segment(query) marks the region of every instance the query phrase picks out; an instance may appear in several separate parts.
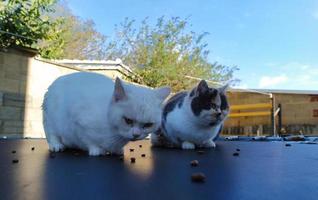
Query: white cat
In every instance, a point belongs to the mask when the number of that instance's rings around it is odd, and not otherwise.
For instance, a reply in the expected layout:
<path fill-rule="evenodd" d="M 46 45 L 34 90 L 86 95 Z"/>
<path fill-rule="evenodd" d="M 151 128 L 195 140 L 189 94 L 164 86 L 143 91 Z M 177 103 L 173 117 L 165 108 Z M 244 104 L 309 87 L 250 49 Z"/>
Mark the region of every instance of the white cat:
<path fill-rule="evenodd" d="M 100 74 L 84 72 L 81 72 L 63 76 L 54 81 L 45 95 L 43 106 L 43 121 L 45 132 L 50 150 L 55 152 L 63 150 L 66 147 L 73 147 L 82 149 L 88 151 L 89 155 L 94 156 L 102 155 L 108 152 L 116 154 L 122 154 L 124 145 L 130 141 L 140 140 L 144 138 L 150 133 L 159 128 L 161 121 L 162 103 L 166 97 L 170 94 L 170 87 L 164 87 L 157 89 L 152 89 L 142 86 L 125 83 L 116 77 L 115 83 L 109 78 Z"/>
<path fill-rule="evenodd" d="M 225 93 L 228 86 L 228 84 L 220 88 L 209 88 L 206 81 L 202 80 L 191 92 L 184 91 L 176 94 L 169 99 L 165 104 L 163 112 L 161 129 L 155 133 L 151 134 L 151 139 L 154 146 L 180 147 L 183 149 L 193 149 L 196 147 L 201 147 L 210 148 L 216 146 L 214 141 L 220 133 L 222 129 L 224 120 L 225 120 L 229 112 L 229 107 Z"/>

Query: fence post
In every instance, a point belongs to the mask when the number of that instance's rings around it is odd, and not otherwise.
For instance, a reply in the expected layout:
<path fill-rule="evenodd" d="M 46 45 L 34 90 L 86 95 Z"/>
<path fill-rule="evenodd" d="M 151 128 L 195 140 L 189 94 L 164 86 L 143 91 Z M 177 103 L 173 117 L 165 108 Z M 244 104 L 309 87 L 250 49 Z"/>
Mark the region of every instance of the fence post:
<path fill-rule="evenodd" d="M 278 113 L 278 132 L 280 135 L 282 128 L 282 107 L 280 103 L 278 105 L 279 112 Z"/>
<path fill-rule="evenodd" d="M 274 137 L 278 137 L 277 136 L 275 121 L 275 98 L 272 92 L 270 95 L 271 103 L 272 103 L 271 118 L 271 129 L 274 136 Z"/>

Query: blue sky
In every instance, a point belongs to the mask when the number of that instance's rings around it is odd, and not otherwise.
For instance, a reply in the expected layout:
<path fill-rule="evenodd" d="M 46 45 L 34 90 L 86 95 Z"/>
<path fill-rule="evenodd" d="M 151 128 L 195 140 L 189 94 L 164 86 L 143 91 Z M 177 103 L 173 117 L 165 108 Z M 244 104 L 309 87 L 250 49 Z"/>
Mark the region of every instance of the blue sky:
<path fill-rule="evenodd" d="M 96 24 L 97 30 L 108 36 L 112 37 L 115 24 L 119 24 L 126 17 L 140 21 L 146 17 L 153 21 L 164 15 L 168 17 L 177 16 L 185 18 L 190 16 L 191 30 L 199 33 L 206 32 L 211 33 L 205 38 L 211 52 L 209 58 L 211 62 L 217 61 L 230 66 L 237 66 L 241 69 L 234 76 L 242 81 L 238 87 L 248 88 L 293 89 L 318 90 L 318 1 L 310 0 L 287 0 L 283 1 L 271 0 L 266 1 L 254 0 L 239 1 L 235 0 L 168 0 L 154 1 L 146 0 L 118 0 L 114 1 L 94 0 L 67 0 L 69 6 L 74 14 L 86 19 L 93 19 Z"/>

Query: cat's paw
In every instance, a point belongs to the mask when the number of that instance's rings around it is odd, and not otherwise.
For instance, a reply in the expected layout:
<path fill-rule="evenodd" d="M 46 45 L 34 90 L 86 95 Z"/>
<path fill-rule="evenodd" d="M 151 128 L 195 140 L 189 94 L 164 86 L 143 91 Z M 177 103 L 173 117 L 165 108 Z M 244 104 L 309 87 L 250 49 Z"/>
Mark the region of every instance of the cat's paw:
<path fill-rule="evenodd" d="M 209 140 L 203 144 L 203 147 L 206 148 L 215 148 L 216 146 L 215 142 L 211 140 Z"/>
<path fill-rule="evenodd" d="M 89 153 L 88 151 L 89 156 L 98 156 L 106 154 L 105 153 L 105 152 L 102 148 L 96 147 L 92 146 L 94 147 L 89 147 Z"/>
<path fill-rule="evenodd" d="M 157 134 L 151 133 L 151 138 L 150 136 L 152 145 L 157 146 L 155 145 L 159 145 L 159 136 Z"/>
<path fill-rule="evenodd" d="M 195 145 L 194 144 L 187 141 L 184 141 L 182 144 L 182 149 L 186 150 L 195 149 Z"/>
<path fill-rule="evenodd" d="M 49 143 L 49 150 L 52 152 L 58 152 L 63 151 L 65 147 L 64 146 L 63 144 L 59 143 Z"/>

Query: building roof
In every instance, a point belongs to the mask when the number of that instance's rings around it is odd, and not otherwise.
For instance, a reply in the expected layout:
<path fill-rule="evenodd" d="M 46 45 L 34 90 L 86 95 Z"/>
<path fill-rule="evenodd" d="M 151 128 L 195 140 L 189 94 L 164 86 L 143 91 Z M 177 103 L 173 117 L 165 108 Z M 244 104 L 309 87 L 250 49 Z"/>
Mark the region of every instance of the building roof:
<path fill-rule="evenodd" d="M 111 60 L 77 60 L 63 59 L 61 60 L 54 60 L 55 63 L 61 64 L 79 67 L 89 70 L 112 70 L 120 68 L 131 73 L 132 73 L 132 69 L 128 66 L 123 64 L 122 60 L 121 59 Z"/>
<path fill-rule="evenodd" d="M 303 94 L 314 95 L 318 95 L 318 90 L 293 90 L 275 89 L 243 89 L 231 88 L 230 91 L 237 92 L 251 92 L 269 94 L 273 93 L 280 94 Z"/>

